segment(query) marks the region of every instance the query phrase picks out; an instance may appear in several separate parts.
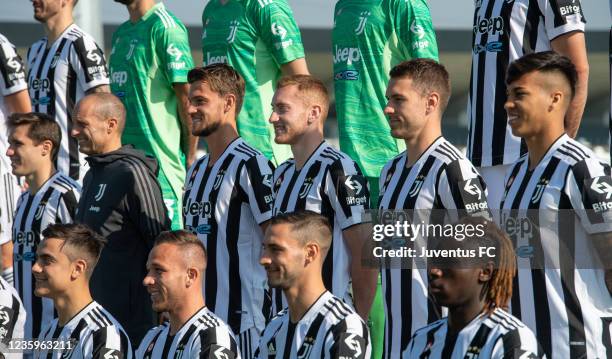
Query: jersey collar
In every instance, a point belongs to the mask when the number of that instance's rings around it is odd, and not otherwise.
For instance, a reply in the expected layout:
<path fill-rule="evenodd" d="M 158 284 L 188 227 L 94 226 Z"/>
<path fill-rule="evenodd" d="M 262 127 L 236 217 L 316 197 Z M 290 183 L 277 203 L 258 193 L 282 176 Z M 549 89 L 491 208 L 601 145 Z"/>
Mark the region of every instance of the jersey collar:
<path fill-rule="evenodd" d="M 146 21 L 149 17 L 153 15 L 155 11 L 165 9 L 165 5 L 161 2 L 159 3 L 157 3 L 148 11 L 141 17 L 140 21 Z"/>

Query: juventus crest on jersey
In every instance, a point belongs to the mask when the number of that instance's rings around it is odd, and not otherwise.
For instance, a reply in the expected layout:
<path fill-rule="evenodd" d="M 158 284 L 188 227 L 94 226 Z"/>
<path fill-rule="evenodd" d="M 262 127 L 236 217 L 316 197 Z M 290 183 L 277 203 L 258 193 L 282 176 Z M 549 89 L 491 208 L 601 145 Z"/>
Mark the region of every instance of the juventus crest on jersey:
<path fill-rule="evenodd" d="M 84 175 L 80 167 L 85 164 L 83 155 L 79 154 L 77 141 L 70 135 L 72 127 L 72 112 L 77 102 L 84 96 L 86 91 L 101 85 L 108 85 L 109 81 L 105 59 L 102 51 L 91 36 L 85 33 L 77 25 L 71 24 L 54 43 L 49 43 L 46 37 L 34 43 L 28 51 L 27 55 L 29 92 L 32 103 L 33 111 L 46 113 L 55 118 L 62 131 L 62 139 L 55 167 L 75 179 L 82 179 Z"/>
<path fill-rule="evenodd" d="M 203 307 L 188 320 L 174 335 L 170 335 L 170 326 L 168 322 L 150 330 L 140 344 L 136 352 L 136 359 L 157 359 L 210 358 L 237 359 L 241 358 L 236 341 L 230 329 L 224 322 L 205 307 Z"/>
<path fill-rule="evenodd" d="M 473 320 L 456 335 L 449 335 L 448 318 L 444 318 L 428 326 L 418 330 L 413 336 L 407 349 L 401 357 L 407 359 L 448 358 L 454 359 L 473 358 L 503 359 L 508 358 L 523 358 L 528 359 L 547 358 L 541 353 L 534 333 L 516 318 L 501 309 L 496 309 L 489 315 L 481 314 Z"/>
<path fill-rule="evenodd" d="M 345 154 L 335 149 L 326 142 L 322 142 L 309 158 L 301 169 L 297 170 L 295 162 L 292 158 L 280 165 L 274 172 L 274 201 L 273 210 L 274 214 L 291 212 L 301 210 L 310 210 L 324 215 L 332 226 L 332 247 L 324 262 L 323 269 L 323 280 L 326 288 L 339 297 L 347 300 L 350 280 L 349 266 L 351 258 L 343 238 L 342 231 L 352 226 L 365 222 L 365 210 L 369 209 L 369 192 L 366 180 L 355 162 Z M 280 291 L 275 291 L 275 305 L 278 310 L 285 307 L 281 302 Z"/>
<path fill-rule="evenodd" d="M 490 166 L 513 163 L 526 151 L 526 147 L 519 138 L 514 136 L 507 122 L 507 115 L 503 105 L 506 99 L 505 88 L 505 78 L 508 65 L 515 60 L 529 53 L 551 50 L 551 40 L 573 31 L 584 31 L 585 21 L 579 0 L 476 0 L 473 27 L 472 65 L 468 109 L 469 128 L 468 149 L 468 156 L 475 166 Z"/>
<path fill-rule="evenodd" d="M 41 234 L 49 225 L 57 223 L 72 223 L 78 201 L 80 197 L 81 189 L 78 183 L 66 175 L 58 171 L 34 194 L 27 191 L 23 192 L 18 201 L 12 229 L 13 239 L 13 256 L 14 282 L 28 314 L 25 330 L 24 337 L 28 339 L 35 338 L 39 334 L 42 323 L 48 323 L 53 317 L 53 304 L 50 299 L 34 296 L 34 282 L 32 272 L 32 266 L 36 258 L 37 247 L 42 239 Z"/>
<path fill-rule="evenodd" d="M 183 199 L 183 218 L 185 227 L 195 233 L 204 244 L 208 253 L 208 260 L 205 278 L 205 297 L 207 305 L 212 311 L 229 325 L 236 334 L 253 327 L 261 331 L 265 324 L 265 316 L 269 311 L 269 302 L 264 301 L 267 282 L 265 271 L 258 261 L 263 235 L 259 226 L 271 218 L 272 192 L 271 186 L 272 170 L 270 162 L 258 151 L 249 145 L 241 138 L 236 138 L 226 149 L 218 160 L 212 165 L 208 155 L 196 161 L 187 174 Z"/>
<path fill-rule="evenodd" d="M 292 322 L 287 308 L 277 314 L 266 327 L 255 355 L 259 359 L 270 359 L 274 358 L 283 359 L 331 359 L 346 358 L 365 359 L 371 357 L 371 346 L 368 328 L 358 315 L 345 303 L 339 298 L 327 291 L 322 294 L 297 323 Z"/>
<path fill-rule="evenodd" d="M 606 286 L 602 266 L 597 264 L 599 258 L 594 241 L 599 240 L 592 235 L 612 232 L 612 179 L 609 166 L 599 162 L 591 150 L 564 134 L 549 149 L 539 163 L 530 169 L 528 155 L 524 156 L 516 162 L 509 174 L 502 206 L 500 227 L 509 234 L 517 251 L 518 274 L 515 279 L 511 311 L 534 331 L 546 354 L 551 358 L 608 358 L 612 350 L 610 335 L 612 328 L 612 300 Z"/>
<path fill-rule="evenodd" d="M 406 167 L 407 156 L 405 152 L 395 157 L 383 168 L 379 182 L 380 188 L 379 211 L 399 210 L 447 210 L 456 216 L 458 211 L 468 215 L 487 214 L 488 210 L 485 185 L 483 180 L 469 161 L 451 144 L 442 137 L 438 137 L 411 167 Z M 385 307 L 386 320 L 384 358 L 397 358 L 406 347 L 411 335 L 417 329 L 440 318 L 441 308 L 433 304 L 428 298 L 428 280 L 425 266 L 415 267 L 411 265 L 393 266 L 389 264 L 381 270 L 382 284 L 382 291 Z"/>
<path fill-rule="evenodd" d="M 120 324 L 101 306 L 97 302 L 93 301 L 84 308 L 64 325 L 60 326 L 57 318 L 52 321 L 44 328 L 39 337 L 38 341 L 54 341 L 62 344 L 59 350 L 38 350 L 34 352 L 34 359 L 62 359 L 66 358 L 77 359 L 102 358 L 125 359 L 132 359 L 133 355 L 131 344 L 127 335 Z"/>

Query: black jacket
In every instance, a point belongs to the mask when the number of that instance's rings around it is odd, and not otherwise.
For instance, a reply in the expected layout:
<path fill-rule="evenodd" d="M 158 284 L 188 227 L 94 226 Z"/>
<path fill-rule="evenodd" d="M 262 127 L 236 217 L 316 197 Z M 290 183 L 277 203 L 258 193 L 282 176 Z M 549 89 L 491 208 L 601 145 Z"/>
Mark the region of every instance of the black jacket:
<path fill-rule="evenodd" d="M 146 263 L 149 252 L 157 235 L 162 231 L 170 229 L 170 223 L 157 180 L 158 165 L 156 160 L 135 149 L 129 144 L 113 152 L 87 157 L 90 168 L 84 179 L 83 190 L 76 213 L 76 221 L 87 225 L 105 237 L 108 241 L 102 252 L 101 257 L 93 273 L 90 283 L 93 298 L 112 314 L 125 329 L 133 343 L 139 343 L 145 334 L 155 323 L 155 315 L 151 307 L 150 297 L 142 283 L 146 273 Z"/>

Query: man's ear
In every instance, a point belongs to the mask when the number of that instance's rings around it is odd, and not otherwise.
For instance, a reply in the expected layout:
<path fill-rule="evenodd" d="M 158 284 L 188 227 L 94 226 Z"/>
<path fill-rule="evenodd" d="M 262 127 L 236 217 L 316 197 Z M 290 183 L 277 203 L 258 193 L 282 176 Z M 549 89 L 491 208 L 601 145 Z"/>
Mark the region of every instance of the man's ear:
<path fill-rule="evenodd" d="M 320 254 L 320 248 L 316 243 L 312 242 L 310 242 L 304 247 L 305 255 L 305 264 L 308 264 L 313 262 Z"/>
<path fill-rule="evenodd" d="M 52 143 L 50 140 L 45 140 L 41 142 L 42 149 L 41 150 L 41 154 L 44 156 L 51 156 L 53 148 L 53 144 Z"/>
<path fill-rule="evenodd" d="M 427 96 L 426 109 L 426 114 L 430 114 L 434 112 L 439 108 L 440 102 L 440 94 L 436 92 L 432 92 Z"/>
<path fill-rule="evenodd" d="M 73 262 L 73 269 L 71 275 L 71 279 L 75 280 L 80 277 L 82 276 L 86 276 L 87 275 L 88 263 L 83 259 L 78 259 Z"/>
<path fill-rule="evenodd" d="M 479 280 L 482 282 L 486 282 L 490 281 L 493 275 L 494 269 L 494 263 L 491 261 L 489 261 L 481 267 L 481 270 L 479 276 Z"/>

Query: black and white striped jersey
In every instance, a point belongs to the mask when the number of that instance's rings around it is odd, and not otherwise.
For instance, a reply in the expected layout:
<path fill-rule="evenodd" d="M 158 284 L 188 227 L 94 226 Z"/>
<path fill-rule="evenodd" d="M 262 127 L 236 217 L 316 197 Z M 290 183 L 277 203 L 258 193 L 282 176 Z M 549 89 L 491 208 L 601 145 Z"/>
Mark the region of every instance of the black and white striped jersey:
<path fill-rule="evenodd" d="M 62 131 L 62 140 L 56 163 L 56 167 L 74 179 L 80 179 L 84 177 L 81 166 L 85 165 L 84 155 L 79 153 L 77 140 L 70 135 L 72 127 L 72 112 L 77 102 L 84 96 L 85 92 L 101 85 L 109 85 L 109 80 L 106 62 L 103 52 L 90 35 L 85 33 L 76 25 L 72 23 L 56 41 L 50 44 L 46 37 L 34 43 L 29 49 L 27 55 L 29 92 L 33 111 L 46 113 L 55 118 Z"/>
<path fill-rule="evenodd" d="M 356 312 L 341 299 L 333 295 L 329 291 L 325 291 L 296 324 L 291 321 L 288 307 L 279 312 L 266 327 L 254 358 L 265 359 L 280 358 L 278 359 L 339 359 L 344 358 L 367 359 L 371 358 L 371 345 L 368 328 Z"/>
<path fill-rule="evenodd" d="M 28 191 L 23 192 L 18 201 L 12 228 L 14 281 L 15 285 L 26 309 L 28 316 L 25 329 L 24 338 L 30 339 L 38 337 L 42 323 L 48 323 L 53 317 L 54 313 L 53 304 L 50 299 L 37 297 L 33 294 L 34 288 L 34 281 L 32 273 L 32 266 L 36 259 L 36 251 L 39 244 L 42 239 L 41 234 L 49 225 L 57 223 L 72 223 L 77 204 L 80 197 L 81 189 L 78 183 L 63 173 L 58 171 L 34 194 Z"/>
<path fill-rule="evenodd" d="M 22 357 L 21 353 L 8 353 L 2 348 L 7 348 L 11 339 L 22 339 L 26 317 L 26 311 L 15 288 L 0 276 L 0 353 L 4 353 L 4 359 L 17 359 Z"/>
<path fill-rule="evenodd" d="M 133 359 L 133 350 L 129 339 L 123 328 L 109 312 L 96 302 L 92 301 L 76 315 L 63 326 L 59 325 L 57 318 L 53 320 L 42 330 L 38 341 L 58 341 L 64 343 L 64 350 L 40 350 L 34 352 L 34 359 L 61 359 L 65 358 L 78 359 L 104 358 L 123 359 Z"/>
<path fill-rule="evenodd" d="M 143 339 L 135 354 L 136 359 L 172 359 L 191 358 L 214 359 L 218 358 L 229 359 L 241 359 L 237 343 L 231 330 L 224 322 L 205 307 L 203 307 L 190 318 L 174 335 L 170 335 L 170 328 L 169 321 L 150 330 Z"/>
<path fill-rule="evenodd" d="M 406 359 L 441 358 L 457 359 L 472 358 L 502 359 L 513 358 L 521 358 L 530 359 L 545 358 L 545 355 L 540 355 L 537 341 L 532 331 L 516 318 L 498 307 L 489 315 L 481 314 L 475 318 L 456 335 L 448 334 L 448 316 L 416 331 L 402 357 Z"/>
<path fill-rule="evenodd" d="M 469 131 L 467 156 L 477 167 L 510 164 L 517 160 L 526 150 L 524 143 L 512 134 L 504 107 L 506 96 L 505 76 L 508 65 L 515 60 L 529 53 L 551 50 L 551 40 L 573 31 L 584 31 L 585 21 L 579 0 L 475 0 L 475 8 L 473 20 L 472 63 L 469 98 L 467 110 L 469 122 Z"/>
<path fill-rule="evenodd" d="M 366 180 L 355 161 L 331 146 L 326 142 L 322 142 L 309 158 L 301 169 L 297 170 L 294 159 L 287 160 L 274 171 L 274 200 L 273 211 L 274 215 L 302 210 L 310 210 L 327 217 L 332 228 L 332 247 L 324 262 L 323 269 L 323 280 L 326 288 L 339 297 L 349 301 L 350 271 L 350 254 L 344 241 L 342 231 L 352 226 L 366 222 L 364 214 L 365 210 L 369 209 L 369 191 Z M 281 290 L 275 290 L 275 307 L 279 309 L 284 308 L 286 304 L 281 303 Z"/>
<path fill-rule="evenodd" d="M 485 183 L 474 167 L 458 150 L 443 137 L 438 137 L 411 167 L 406 167 L 406 151 L 400 154 L 386 164 L 383 168 L 379 182 L 380 190 L 379 211 L 398 210 L 461 210 L 464 214 L 475 215 L 488 211 Z M 381 270 L 382 290 L 386 318 L 384 354 L 384 358 L 397 358 L 406 347 L 415 330 L 439 319 L 441 314 L 440 308 L 428 299 L 428 283 L 426 266 L 403 266 L 387 263 Z M 419 211 L 419 215 L 427 215 L 426 211 Z M 428 224 L 431 218 L 425 218 Z M 422 242 L 415 241 L 414 246 Z M 452 216 L 459 213 L 448 213 Z"/>
<path fill-rule="evenodd" d="M 217 161 L 210 166 L 210 157 L 206 155 L 195 162 L 189 170 L 187 174 L 183 199 L 183 219 L 185 228 L 196 234 L 206 247 L 208 254 L 208 258 L 204 284 L 205 288 L 204 293 L 207 305 L 214 313 L 230 326 L 234 333 L 238 334 L 252 327 L 263 330 L 270 303 L 266 300 L 267 280 L 265 270 L 259 263 L 259 254 L 261 250 L 263 235 L 260 225 L 269 220 L 272 214 L 272 165 L 264 156 L 239 137 L 232 142 Z"/>
<path fill-rule="evenodd" d="M 554 142 L 534 169 L 529 170 L 528 155 L 524 156 L 515 163 L 507 177 L 505 193 L 501 203 L 502 210 L 500 227 L 509 234 L 516 249 L 518 272 L 515 278 L 511 311 L 536 333 L 539 342 L 547 356 L 553 358 L 608 358 L 612 352 L 610 333 L 612 322 L 612 298 L 607 290 L 602 267 L 596 264 L 599 259 L 592 234 L 612 232 L 612 179 L 609 166 L 599 162 L 591 150 L 564 134 Z"/>

